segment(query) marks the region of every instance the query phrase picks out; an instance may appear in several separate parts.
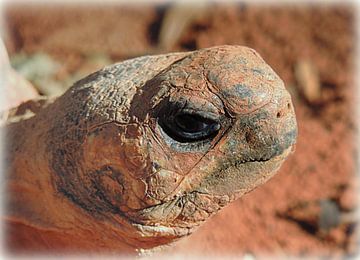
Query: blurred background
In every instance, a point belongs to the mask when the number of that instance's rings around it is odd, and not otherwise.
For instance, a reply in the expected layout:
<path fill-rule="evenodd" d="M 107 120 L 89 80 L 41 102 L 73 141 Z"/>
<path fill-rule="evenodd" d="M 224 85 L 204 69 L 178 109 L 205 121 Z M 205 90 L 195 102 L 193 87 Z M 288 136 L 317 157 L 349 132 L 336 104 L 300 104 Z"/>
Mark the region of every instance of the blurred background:
<path fill-rule="evenodd" d="M 224 44 L 246 45 L 256 50 L 284 81 L 293 99 L 298 120 L 299 134 L 296 151 L 285 163 L 278 174 L 266 184 L 236 201 L 213 217 L 191 236 L 178 242 L 173 246 L 165 249 L 164 254 L 197 255 L 240 255 L 253 259 L 264 255 L 283 256 L 354 256 L 358 249 L 356 235 L 357 221 L 355 216 L 358 186 L 355 179 L 357 152 L 355 138 L 356 129 L 355 108 L 356 87 L 354 78 L 356 49 L 355 6 L 351 4 L 273 4 L 232 2 L 197 2 L 190 5 L 168 2 L 164 4 L 72 4 L 68 5 L 11 3 L 5 3 L 3 16 L 5 23 L 2 37 L 9 55 L 12 67 L 34 85 L 28 96 L 38 95 L 56 96 L 61 94 L 77 80 L 106 65 L 137 56 L 175 51 L 186 51 Z M 12 105 L 16 105 L 29 88 L 19 88 L 13 94 Z"/>

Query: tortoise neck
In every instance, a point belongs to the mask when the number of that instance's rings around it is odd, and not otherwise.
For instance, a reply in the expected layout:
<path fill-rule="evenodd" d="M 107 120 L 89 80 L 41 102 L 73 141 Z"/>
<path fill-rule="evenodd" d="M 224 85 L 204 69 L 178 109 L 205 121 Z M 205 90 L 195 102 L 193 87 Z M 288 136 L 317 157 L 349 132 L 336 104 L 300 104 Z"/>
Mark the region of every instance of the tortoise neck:
<path fill-rule="evenodd" d="M 51 174 L 48 170 L 48 160 L 45 148 L 46 129 L 36 116 L 29 119 L 10 124 L 5 130 L 6 142 L 6 158 L 5 162 L 6 172 L 6 190 L 7 194 L 6 207 L 6 211 L 7 215 L 20 219 L 27 219 L 36 218 L 39 223 L 41 218 L 35 216 L 43 215 L 45 208 L 49 209 L 54 199 L 53 193 L 55 194 L 51 179 Z M 51 220 L 48 219 L 41 224 L 51 226 Z"/>
<path fill-rule="evenodd" d="M 106 223 L 98 222 L 88 213 L 77 207 L 65 197 L 62 193 L 58 192 L 53 181 L 53 176 L 49 166 L 50 159 L 46 149 L 48 136 L 45 122 L 35 116 L 33 118 L 10 124 L 6 129 L 5 137 L 7 142 L 6 157 L 6 174 L 5 181 L 6 185 L 5 216 L 6 240 L 7 248 L 14 253 L 23 252 L 42 252 L 49 253 L 54 252 L 70 253 L 79 252 L 83 253 L 107 251 L 130 254 L 137 254 L 138 247 L 131 241 L 124 239 L 124 231 L 118 232 Z"/>

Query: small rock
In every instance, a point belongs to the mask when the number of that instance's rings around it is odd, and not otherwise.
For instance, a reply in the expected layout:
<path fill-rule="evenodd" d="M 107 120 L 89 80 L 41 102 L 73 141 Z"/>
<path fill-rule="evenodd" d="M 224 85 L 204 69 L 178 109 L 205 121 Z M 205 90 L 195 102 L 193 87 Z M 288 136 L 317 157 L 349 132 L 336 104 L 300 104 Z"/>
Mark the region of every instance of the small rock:
<path fill-rule="evenodd" d="M 65 91 L 61 84 L 54 79 L 56 73 L 60 70 L 61 66 L 49 56 L 43 53 L 36 53 L 32 55 L 28 55 L 24 53 L 21 53 L 16 55 L 11 58 L 11 64 L 16 71 L 25 78 L 34 84 L 35 88 L 42 94 L 49 96 L 57 96 L 61 95 Z"/>
<path fill-rule="evenodd" d="M 320 82 L 317 70 L 313 63 L 309 60 L 299 60 L 295 66 L 295 76 L 298 83 L 298 87 L 300 92 L 307 101 L 312 104 L 320 102 L 321 94 L 321 89 Z"/>
<path fill-rule="evenodd" d="M 37 97 L 38 94 L 34 87 L 23 77 L 13 70 L 10 65 L 8 55 L 5 47 L 2 41 L 0 39 L 0 89 L 3 94 L 1 95 L 0 100 L 0 111 L 3 111 L 19 105 L 19 104 L 23 102 Z"/>
<path fill-rule="evenodd" d="M 187 3 L 176 3 L 167 10 L 163 21 L 161 27 L 159 38 L 159 48 L 163 51 L 167 51 L 171 49 L 179 40 L 183 33 L 191 23 L 195 19 L 203 15 L 205 10 L 208 5 L 207 1 L 196 1 L 195 6 L 193 2 L 191 5 Z"/>
<path fill-rule="evenodd" d="M 327 232 L 331 229 L 338 226 L 340 223 L 340 215 L 341 213 L 336 203 L 330 200 L 325 199 L 320 201 L 320 213 L 318 223 L 319 229 L 322 231 Z"/>
<path fill-rule="evenodd" d="M 355 209 L 357 205 L 357 203 L 358 195 L 357 195 L 355 187 L 349 186 L 344 190 L 339 199 L 339 205 L 343 211 L 350 211 Z"/>

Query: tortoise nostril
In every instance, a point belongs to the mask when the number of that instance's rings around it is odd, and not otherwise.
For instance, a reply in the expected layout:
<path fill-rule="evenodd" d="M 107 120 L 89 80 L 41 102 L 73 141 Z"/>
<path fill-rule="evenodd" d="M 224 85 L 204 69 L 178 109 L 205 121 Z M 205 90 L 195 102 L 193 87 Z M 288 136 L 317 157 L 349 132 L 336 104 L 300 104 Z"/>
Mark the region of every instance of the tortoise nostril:
<path fill-rule="evenodd" d="M 254 143 L 256 137 L 255 136 L 253 132 L 249 131 L 250 132 L 246 132 L 245 137 L 247 143 Z"/>
<path fill-rule="evenodd" d="M 286 115 L 289 111 L 290 109 L 291 111 L 291 104 L 290 102 L 286 102 L 286 106 L 285 103 L 279 110 L 276 115 L 277 118 L 280 118 Z"/>

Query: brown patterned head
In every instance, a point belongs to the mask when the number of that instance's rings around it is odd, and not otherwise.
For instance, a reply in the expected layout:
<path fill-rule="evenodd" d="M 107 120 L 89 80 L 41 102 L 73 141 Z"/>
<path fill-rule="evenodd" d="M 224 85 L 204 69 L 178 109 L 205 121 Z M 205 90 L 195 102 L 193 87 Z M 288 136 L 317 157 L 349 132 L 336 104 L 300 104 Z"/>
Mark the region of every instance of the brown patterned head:
<path fill-rule="evenodd" d="M 81 83 L 72 95 L 86 95 L 87 105 L 83 105 L 84 122 L 78 122 L 82 127 L 73 132 L 71 141 L 62 141 L 68 144 L 54 154 L 53 166 L 57 176 L 56 181 L 59 190 L 74 202 L 94 216 L 125 219 L 145 239 L 176 238 L 191 233 L 198 225 L 225 205 L 269 179 L 279 168 L 294 146 L 297 134 L 296 120 L 291 99 L 282 81 L 254 50 L 238 46 L 221 46 L 183 54 L 173 54 L 180 56 L 165 66 L 161 60 L 136 68 L 146 74 L 155 67 L 164 66 L 160 71 L 132 88 L 126 102 L 119 106 L 112 100 L 119 100 L 126 94 L 118 83 L 112 90 L 119 95 L 97 100 L 96 95 L 101 91 L 107 95 L 110 90 L 97 87 L 105 77 L 90 78 L 85 82 L 92 87 L 84 88 Z M 113 73 L 113 82 L 121 82 L 122 78 Z"/>

